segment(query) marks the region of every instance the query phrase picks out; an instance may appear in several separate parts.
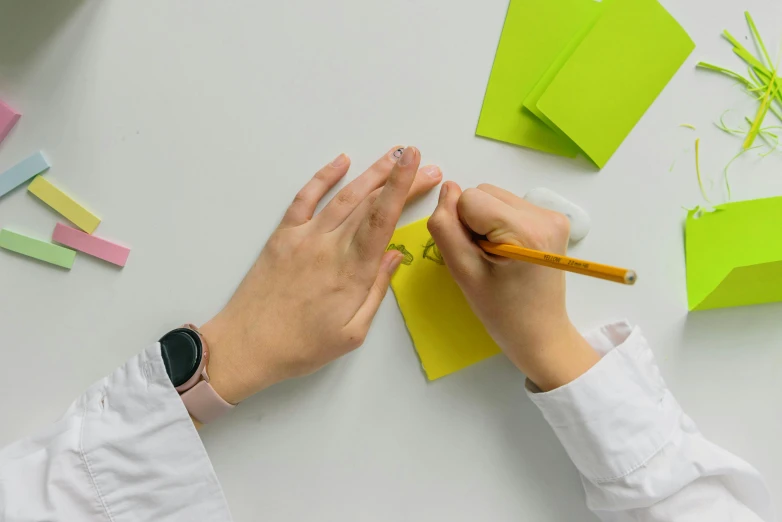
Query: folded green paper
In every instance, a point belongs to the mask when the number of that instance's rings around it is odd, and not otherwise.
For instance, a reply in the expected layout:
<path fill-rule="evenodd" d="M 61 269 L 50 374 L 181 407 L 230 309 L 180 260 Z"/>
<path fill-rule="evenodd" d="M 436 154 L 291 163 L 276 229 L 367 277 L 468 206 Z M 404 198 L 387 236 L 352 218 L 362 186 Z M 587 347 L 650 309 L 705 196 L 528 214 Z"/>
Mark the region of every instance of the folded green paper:
<path fill-rule="evenodd" d="M 602 3 L 591 0 L 511 0 L 487 88 L 476 132 L 480 136 L 568 157 L 576 157 L 578 149 L 572 141 L 560 135 L 532 114 L 521 110 L 524 100 L 563 49 L 602 8 Z"/>
<path fill-rule="evenodd" d="M 600 168 L 604 166 L 694 49 L 693 42 L 672 16 L 655 0 L 551 0 L 544 2 L 512 0 L 485 97 L 477 134 L 511 143 L 571 157 L 580 150 Z"/>
<path fill-rule="evenodd" d="M 544 114 L 547 121 L 569 138 L 600 168 L 604 166 L 694 49 L 694 43 L 671 15 L 655 0 L 609 0 L 604 11 L 558 71 L 536 103 L 537 110 Z"/>
<path fill-rule="evenodd" d="M 704 213 L 693 211 L 688 213 L 685 232 L 688 300 L 690 311 L 770 303 L 782 301 L 782 197 L 762 199 L 725 204 L 717 207 L 714 212 Z"/>

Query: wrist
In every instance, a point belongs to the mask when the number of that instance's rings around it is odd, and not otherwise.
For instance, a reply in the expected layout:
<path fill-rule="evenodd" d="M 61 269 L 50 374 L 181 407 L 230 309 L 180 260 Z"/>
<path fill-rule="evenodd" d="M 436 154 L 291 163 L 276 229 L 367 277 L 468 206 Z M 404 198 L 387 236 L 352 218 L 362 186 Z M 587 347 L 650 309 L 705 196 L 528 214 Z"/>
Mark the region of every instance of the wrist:
<path fill-rule="evenodd" d="M 241 338 L 236 329 L 232 328 L 218 315 L 199 329 L 210 349 L 210 356 L 207 366 L 211 386 L 226 401 L 233 404 L 237 404 L 280 380 L 273 377 L 268 371 L 271 365 L 264 365 L 259 359 L 262 355 Z"/>
<path fill-rule="evenodd" d="M 238 343 L 229 332 L 221 328 L 214 319 L 198 329 L 209 347 L 210 355 L 207 365 L 207 371 L 212 388 L 226 401 L 232 404 L 237 404 L 250 396 L 248 379 L 244 374 L 246 370 L 238 360 L 237 349 Z"/>
<path fill-rule="evenodd" d="M 568 322 L 566 327 L 558 329 L 555 334 L 545 336 L 519 351 L 522 355 L 515 362 L 518 368 L 543 392 L 550 391 L 565 385 L 575 380 L 599 362 L 600 356 L 579 333 L 573 325 Z"/>

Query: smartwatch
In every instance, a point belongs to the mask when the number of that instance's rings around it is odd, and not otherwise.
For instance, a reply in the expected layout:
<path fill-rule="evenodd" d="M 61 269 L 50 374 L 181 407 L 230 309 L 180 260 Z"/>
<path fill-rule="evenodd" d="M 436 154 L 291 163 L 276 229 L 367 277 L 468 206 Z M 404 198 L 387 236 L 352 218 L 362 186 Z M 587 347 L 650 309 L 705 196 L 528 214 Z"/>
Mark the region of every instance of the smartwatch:
<path fill-rule="evenodd" d="M 186 408 L 192 417 L 202 423 L 206 424 L 215 420 L 231 410 L 234 406 L 219 396 L 209 383 L 207 368 L 209 353 L 207 345 L 203 338 L 194 325 L 187 324 L 168 333 L 161 338 L 159 342 L 162 357 L 166 371 L 174 387 L 183 401 Z"/>

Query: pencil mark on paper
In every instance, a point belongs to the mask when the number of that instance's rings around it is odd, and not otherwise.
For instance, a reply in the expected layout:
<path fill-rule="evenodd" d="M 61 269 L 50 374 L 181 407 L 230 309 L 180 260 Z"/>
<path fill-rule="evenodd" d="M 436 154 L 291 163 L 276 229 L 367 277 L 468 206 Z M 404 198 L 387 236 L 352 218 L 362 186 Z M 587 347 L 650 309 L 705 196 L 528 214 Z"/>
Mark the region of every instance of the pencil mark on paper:
<path fill-rule="evenodd" d="M 403 254 L 402 264 L 411 265 L 415 257 L 407 250 L 405 246 L 401 244 L 399 245 L 394 244 L 390 244 L 387 249 L 387 251 L 392 250 L 396 250 Z"/>
<path fill-rule="evenodd" d="M 427 259 L 441 265 L 445 265 L 445 263 L 441 253 L 436 245 L 434 240 L 430 237 L 426 244 L 424 245 L 423 256 L 424 259 Z"/>

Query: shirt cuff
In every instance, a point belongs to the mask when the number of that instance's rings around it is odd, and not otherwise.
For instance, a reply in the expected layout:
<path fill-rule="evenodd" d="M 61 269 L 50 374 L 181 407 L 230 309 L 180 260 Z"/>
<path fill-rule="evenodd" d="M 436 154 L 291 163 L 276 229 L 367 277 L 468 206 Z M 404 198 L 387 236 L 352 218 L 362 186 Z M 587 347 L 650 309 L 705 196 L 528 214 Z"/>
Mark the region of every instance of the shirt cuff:
<path fill-rule="evenodd" d="M 639 328 L 633 328 L 627 321 L 607 325 L 585 335 L 586 340 L 602 357 L 601 361 L 573 382 L 547 393 L 542 393 L 529 381 L 527 386 L 528 394 L 552 427 L 568 454 L 584 477 L 595 483 L 614 481 L 631 473 L 641 467 L 664 447 L 676 429 L 682 411 L 663 380 L 650 349 Z"/>
<path fill-rule="evenodd" d="M 152 520 L 185 521 L 193 520 L 230 521 L 231 517 L 221 488 L 200 438 L 178 394 L 172 386 L 161 357 L 160 348 L 158 342 L 129 361 L 106 378 L 93 385 L 82 397 L 80 406 L 85 409 L 80 444 L 84 463 L 102 508 L 111 520 Z"/>

